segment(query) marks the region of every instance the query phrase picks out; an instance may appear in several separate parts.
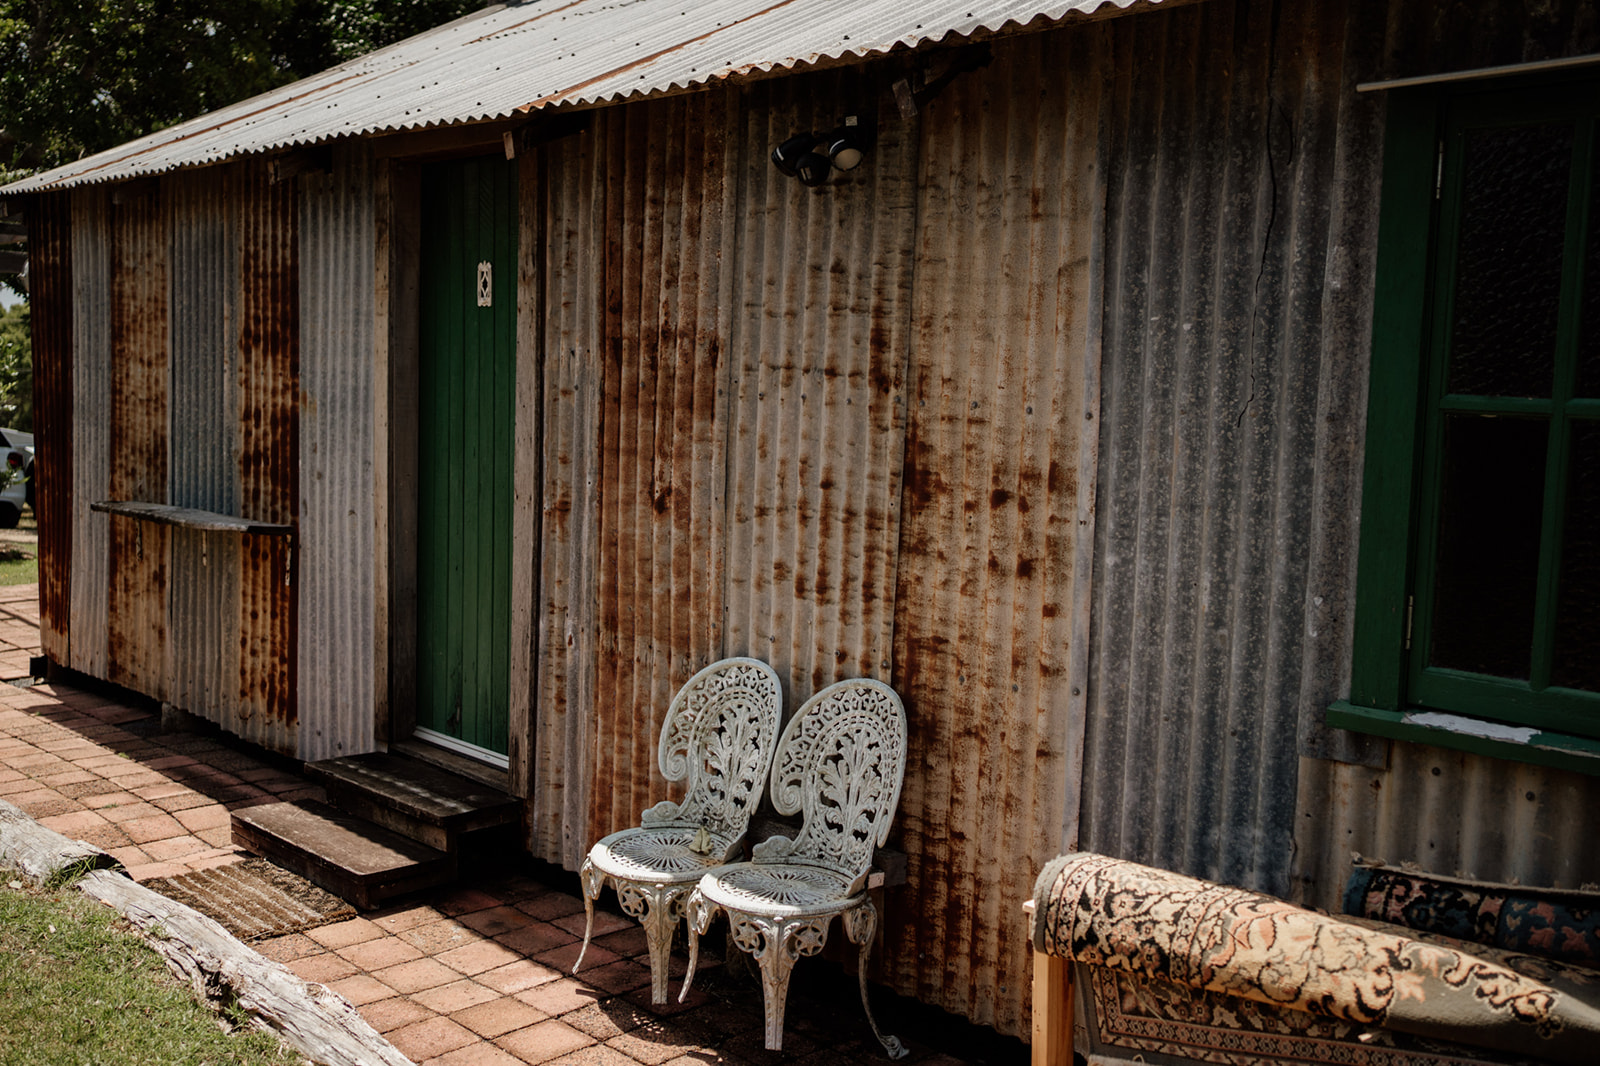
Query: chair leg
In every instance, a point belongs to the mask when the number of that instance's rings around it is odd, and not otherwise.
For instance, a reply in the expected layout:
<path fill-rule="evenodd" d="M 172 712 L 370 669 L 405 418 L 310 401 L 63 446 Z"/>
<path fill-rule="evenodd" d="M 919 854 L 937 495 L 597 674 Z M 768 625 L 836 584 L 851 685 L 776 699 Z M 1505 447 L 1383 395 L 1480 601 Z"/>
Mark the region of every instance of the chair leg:
<path fill-rule="evenodd" d="M 682 885 L 667 886 L 627 883 L 618 886 L 619 900 L 624 912 L 638 920 L 645 931 L 650 959 L 652 978 L 652 1002 L 656 1005 L 666 1005 L 671 943 L 674 932 L 683 911 L 683 902 L 690 889 Z"/>
<path fill-rule="evenodd" d="M 594 905 L 602 890 L 605 877 L 604 873 L 595 866 L 592 861 L 586 858 L 580 869 L 580 882 L 584 898 L 586 915 L 586 925 L 583 946 L 571 972 L 577 974 L 591 940 L 594 916 Z"/>
<path fill-rule="evenodd" d="M 688 897 L 685 906 L 688 936 L 689 959 L 685 976 L 680 989 L 679 1002 L 684 1002 L 697 972 L 699 938 L 706 932 L 718 909 L 716 904 L 707 902 L 697 888 Z"/>
<path fill-rule="evenodd" d="M 728 909 L 729 919 L 736 945 L 742 950 L 755 956 L 761 973 L 766 1028 L 765 1045 L 768 1050 L 781 1050 L 787 991 L 792 968 L 800 956 L 817 954 L 824 946 L 832 915 L 792 920 L 761 918 Z"/>
<path fill-rule="evenodd" d="M 870 953 L 877 925 L 877 912 L 873 903 L 869 899 L 861 905 L 845 912 L 842 916 L 848 939 L 858 947 L 860 993 L 864 1010 L 873 1033 L 885 1050 L 890 1059 L 899 1059 L 908 1055 L 908 1049 L 893 1035 L 886 1036 L 879 1028 L 869 1003 L 867 982 Z"/>

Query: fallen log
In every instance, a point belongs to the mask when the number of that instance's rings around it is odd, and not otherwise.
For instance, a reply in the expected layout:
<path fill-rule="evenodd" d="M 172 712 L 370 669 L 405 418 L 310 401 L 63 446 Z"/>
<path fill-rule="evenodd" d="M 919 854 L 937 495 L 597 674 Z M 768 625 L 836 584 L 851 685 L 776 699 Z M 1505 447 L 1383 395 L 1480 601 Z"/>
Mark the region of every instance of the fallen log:
<path fill-rule="evenodd" d="M 413 1066 L 409 1060 L 377 1033 L 345 999 L 321 985 L 302 980 L 280 964 L 269 961 L 238 941 L 215 921 L 117 873 L 96 870 L 78 882 L 84 893 L 115 908 L 144 933 L 146 939 L 180 978 L 188 981 L 198 995 L 216 1003 L 228 1004 L 247 1015 L 256 1026 L 274 1032 L 318 1066 Z"/>
<path fill-rule="evenodd" d="M 100 849 L 65 836 L 42 826 L 13 804 L 0 799 L 0 864 L 17 870 L 36 883 L 45 884 L 65 874 L 101 868 L 114 868 L 119 865 L 115 859 Z"/>

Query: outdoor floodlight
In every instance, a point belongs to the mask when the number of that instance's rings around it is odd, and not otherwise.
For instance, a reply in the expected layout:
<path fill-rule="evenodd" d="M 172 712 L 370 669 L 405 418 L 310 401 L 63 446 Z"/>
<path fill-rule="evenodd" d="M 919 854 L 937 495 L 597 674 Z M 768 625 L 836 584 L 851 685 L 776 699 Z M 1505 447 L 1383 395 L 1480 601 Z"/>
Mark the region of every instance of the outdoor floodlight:
<path fill-rule="evenodd" d="M 772 163 L 786 176 L 796 177 L 805 185 L 812 187 L 824 184 L 833 169 L 848 171 L 862 163 L 867 145 L 867 139 L 856 115 L 850 115 L 843 118 L 838 126 L 826 133 L 807 131 L 791 136 L 771 151 Z"/>
<path fill-rule="evenodd" d="M 831 170 L 831 165 L 827 156 L 814 150 L 801 156 L 796 163 L 796 175 L 803 184 L 809 187 L 819 186 L 825 182 Z"/>
<path fill-rule="evenodd" d="M 846 117 L 840 126 L 826 136 L 826 150 L 832 166 L 842 171 L 849 171 L 858 166 L 864 157 L 865 143 L 857 116 L 852 115 Z"/>
<path fill-rule="evenodd" d="M 790 137 L 772 150 L 771 157 L 773 163 L 784 175 L 791 177 L 798 176 L 798 164 L 805 155 L 813 153 L 820 139 L 818 135 L 812 132 L 803 132 Z"/>

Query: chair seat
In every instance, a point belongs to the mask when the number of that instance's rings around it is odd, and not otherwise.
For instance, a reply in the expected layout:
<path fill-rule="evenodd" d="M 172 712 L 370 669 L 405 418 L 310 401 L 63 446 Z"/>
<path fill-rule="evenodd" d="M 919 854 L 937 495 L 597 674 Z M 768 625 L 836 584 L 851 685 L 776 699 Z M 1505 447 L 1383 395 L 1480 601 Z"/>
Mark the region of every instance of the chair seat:
<path fill-rule="evenodd" d="M 697 827 L 662 827 L 634 827 L 603 837 L 590 851 L 589 858 L 596 868 L 615 879 L 656 884 L 692 883 L 700 879 L 707 870 L 723 862 L 733 841 L 710 833 L 710 847 L 704 855 L 692 848 Z"/>
<path fill-rule="evenodd" d="M 738 863 L 711 870 L 700 880 L 699 891 L 708 900 L 724 908 L 751 915 L 777 918 L 806 917 L 840 913 L 859 905 L 867 898 L 865 893 L 849 894 L 851 878 L 836 871 L 810 864 Z"/>

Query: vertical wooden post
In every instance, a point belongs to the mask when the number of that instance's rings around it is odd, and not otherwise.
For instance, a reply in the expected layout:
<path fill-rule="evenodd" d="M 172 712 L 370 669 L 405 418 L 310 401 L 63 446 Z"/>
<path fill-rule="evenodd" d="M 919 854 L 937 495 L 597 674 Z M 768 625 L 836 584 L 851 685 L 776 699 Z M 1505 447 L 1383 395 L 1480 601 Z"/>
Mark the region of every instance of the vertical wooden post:
<path fill-rule="evenodd" d="M 1071 1066 L 1073 1059 L 1073 1012 L 1070 959 L 1035 951 L 1034 956 L 1032 1046 L 1032 1066 Z"/>
<path fill-rule="evenodd" d="M 1032 1066 L 1073 1066 L 1073 1010 L 1070 959 L 1033 951 Z M 1036 901 L 1029 900 L 1024 906 L 1031 926 Z"/>

